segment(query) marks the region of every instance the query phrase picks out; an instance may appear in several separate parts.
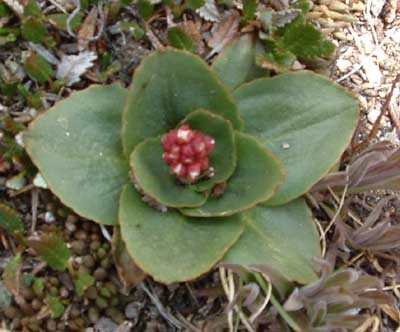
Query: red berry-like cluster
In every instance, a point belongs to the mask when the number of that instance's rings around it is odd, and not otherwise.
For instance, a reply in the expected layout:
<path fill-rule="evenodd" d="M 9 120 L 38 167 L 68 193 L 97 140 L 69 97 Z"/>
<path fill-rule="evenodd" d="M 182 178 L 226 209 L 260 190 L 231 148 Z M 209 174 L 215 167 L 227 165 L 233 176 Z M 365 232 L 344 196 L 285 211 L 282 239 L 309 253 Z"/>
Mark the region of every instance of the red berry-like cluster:
<path fill-rule="evenodd" d="M 193 182 L 197 180 L 203 172 L 209 169 L 209 156 L 213 149 L 215 144 L 215 142 L 213 138 L 190 128 L 189 125 L 185 124 L 176 129 L 171 130 L 162 136 L 161 141 L 164 151 L 162 158 L 170 166 L 170 172 L 176 175 L 181 180 L 185 182 Z"/>

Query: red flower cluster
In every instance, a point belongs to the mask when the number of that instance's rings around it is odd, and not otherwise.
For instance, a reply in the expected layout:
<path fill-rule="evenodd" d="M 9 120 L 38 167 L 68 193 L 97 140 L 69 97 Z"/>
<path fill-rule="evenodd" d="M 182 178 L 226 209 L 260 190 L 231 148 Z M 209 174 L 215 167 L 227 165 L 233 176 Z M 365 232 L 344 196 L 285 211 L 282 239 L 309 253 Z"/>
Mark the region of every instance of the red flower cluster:
<path fill-rule="evenodd" d="M 207 136 L 200 132 L 192 129 L 186 124 L 178 128 L 169 131 L 162 136 L 161 141 L 164 151 L 162 158 L 170 167 L 170 172 L 175 174 L 180 180 L 192 182 L 196 181 L 203 172 L 209 169 L 209 155 L 213 149 L 216 141 L 211 137 Z"/>

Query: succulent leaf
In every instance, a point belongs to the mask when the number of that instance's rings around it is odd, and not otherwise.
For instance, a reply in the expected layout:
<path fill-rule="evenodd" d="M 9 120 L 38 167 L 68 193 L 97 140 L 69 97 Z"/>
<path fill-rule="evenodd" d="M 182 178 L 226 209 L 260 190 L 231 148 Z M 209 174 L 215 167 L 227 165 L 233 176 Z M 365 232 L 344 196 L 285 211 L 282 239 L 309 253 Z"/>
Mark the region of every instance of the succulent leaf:
<path fill-rule="evenodd" d="M 240 85 L 246 82 L 262 77 L 268 76 L 269 72 L 268 70 L 263 69 L 256 65 L 256 54 L 263 53 L 263 49 L 262 45 L 258 43 L 252 35 L 247 34 L 235 40 L 224 49 L 215 60 L 212 65 L 212 69 L 220 78 L 223 83 L 232 90 L 236 89 Z"/>
<path fill-rule="evenodd" d="M 269 199 L 275 192 L 283 179 L 284 171 L 282 164 L 270 151 L 264 148 L 251 136 L 243 133 L 235 132 L 235 138 L 237 149 L 237 165 L 232 177 L 228 180 L 226 189 L 222 195 L 216 198 L 210 197 L 205 204 L 197 208 L 189 209 L 191 208 L 180 209 L 183 214 L 196 217 L 228 216 L 248 209 L 256 205 Z"/>
<path fill-rule="evenodd" d="M 135 190 L 132 185 L 127 185 L 122 192 L 120 202 L 120 217 L 121 233 L 129 253 L 137 265 L 156 280 L 166 283 L 191 280 L 210 270 L 224 255 L 229 248 L 236 242 L 242 232 L 243 228 L 240 214 L 226 218 L 218 218 L 218 222 L 212 218 L 203 219 L 189 218 L 182 215 L 178 211 L 159 212 L 142 202 L 140 195 Z"/>
<path fill-rule="evenodd" d="M 188 114 L 197 109 L 206 109 L 212 112 L 223 116 L 230 121 L 235 129 L 241 129 L 242 121 L 239 116 L 233 98 L 228 91 L 220 82 L 217 77 L 199 57 L 184 51 L 168 49 L 164 51 L 156 52 L 145 59 L 133 77 L 132 86 L 129 92 L 123 116 L 122 141 L 125 154 L 129 156 L 135 146 L 146 138 L 158 136 L 177 126 Z"/>
<path fill-rule="evenodd" d="M 202 193 L 197 192 L 188 186 L 180 184 L 174 175 L 170 174 L 168 166 L 162 159 L 163 149 L 160 137 L 147 139 L 136 146 L 130 157 L 130 164 L 136 182 L 144 193 L 155 199 L 161 204 L 170 207 L 194 207 L 202 205 L 207 200 L 207 195 Z"/>
<path fill-rule="evenodd" d="M 258 206 L 244 214 L 245 224 L 245 229 L 240 239 L 230 250 L 224 258 L 224 262 L 243 265 L 267 265 L 273 268 L 290 280 L 302 283 L 308 283 L 314 281 L 316 278 L 311 259 L 315 257 L 320 257 L 319 237 L 314 223 L 312 220 L 312 215 L 304 200 L 298 199 L 284 206 L 270 207 Z"/>
<path fill-rule="evenodd" d="M 236 149 L 234 137 L 234 132 L 231 123 L 222 117 L 208 111 L 203 110 L 199 110 L 189 114 L 182 122 L 189 124 L 191 128 L 195 129 L 215 139 L 215 145 L 209 159 L 209 163 L 213 170 L 214 175 L 210 178 L 193 185 L 196 190 L 203 191 L 211 188 L 215 184 L 225 182 L 234 172 L 236 165 Z"/>
<path fill-rule="evenodd" d="M 83 216 L 103 224 L 114 224 L 117 220 L 118 200 L 122 187 L 129 179 L 129 170 L 128 163 L 123 157 L 120 140 L 121 114 L 127 91 L 119 85 L 96 86 L 74 94 L 68 98 L 58 103 L 52 108 L 34 121 L 24 136 L 27 150 L 51 189 L 64 203 Z"/>
<path fill-rule="evenodd" d="M 267 203 L 273 205 L 283 204 L 303 194 L 324 175 L 325 175 L 338 160 L 349 142 L 358 119 L 357 100 L 343 89 L 321 76 L 308 72 L 297 72 L 279 75 L 273 78 L 260 79 L 240 87 L 235 92 L 241 114 L 245 121 L 245 131 L 263 141 L 264 145 L 272 150 L 284 163 L 288 174 L 283 185 L 279 189 L 277 194 Z"/>

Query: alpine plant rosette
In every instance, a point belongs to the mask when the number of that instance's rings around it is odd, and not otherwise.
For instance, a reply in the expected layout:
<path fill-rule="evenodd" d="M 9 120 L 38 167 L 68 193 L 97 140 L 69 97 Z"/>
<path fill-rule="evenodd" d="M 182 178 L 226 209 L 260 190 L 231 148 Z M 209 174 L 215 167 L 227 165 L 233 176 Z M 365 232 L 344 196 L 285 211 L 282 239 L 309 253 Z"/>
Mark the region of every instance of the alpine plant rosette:
<path fill-rule="evenodd" d="M 219 55 L 210 67 L 196 55 L 183 51 L 171 49 L 156 52 L 144 59 L 134 75 L 130 89 L 125 89 L 119 84 L 91 87 L 73 94 L 34 120 L 25 135 L 26 148 L 51 190 L 68 206 L 82 216 L 100 223 L 115 226 L 115 234 L 121 234 L 125 249 L 137 266 L 157 280 L 168 283 L 193 279 L 205 273 L 220 261 L 241 265 L 266 264 L 292 281 L 307 283 L 316 278 L 311 260 L 320 255 L 318 235 L 309 210 L 301 196 L 330 170 L 346 148 L 357 122 L 357 102 L 339 86 L 318 75 L 304 71 L 268 77 L 268 73 L 255 65 L 256 48 L 252 36 L 246 35 L 234 42 Z M 158 210 L 153 203 L 164 208 Z"/>

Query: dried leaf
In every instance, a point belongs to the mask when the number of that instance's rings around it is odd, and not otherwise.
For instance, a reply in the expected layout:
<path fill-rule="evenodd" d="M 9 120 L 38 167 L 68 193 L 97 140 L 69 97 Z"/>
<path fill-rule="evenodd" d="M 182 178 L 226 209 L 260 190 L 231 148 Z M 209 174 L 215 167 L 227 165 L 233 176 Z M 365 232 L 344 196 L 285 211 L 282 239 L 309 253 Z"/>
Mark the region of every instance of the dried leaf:
<path fill-rule="evenodd" d="M 86 51 L 76 55 L 63 55 L 61 61 L 58 66 L 56 75 L 57 79 L 65 80 L 67 85 L 70 86 L 75 83 L 80 81 L 80 76 L 86 72 L 90 68 L 94 65 L 93 61 L 97 60 L 97 55 L 93 52 Z"/>
<path fill-rule="evenodd" d="M 211 58 L 214 55 L 218 53 L 237 35 L 239 26 L 240 16 L 238 12 L 235 11 L 218 24 L 216 30 L 212 33 L 212 37 L 208 41 L 208 46 L 213 50 L 208 54 L 207 58 Z"/>
<path fill-rule="evenodd" d="M 32 247 L 39 256 L 51 267 L 59 271 L 63 271 L 67 266 L 68 261 L 71 255 L 70 251 L 67 247 L 62 237 L 57 233 L 42 233 L 42 234 L 28 238 L 26 242 L 28 246 Z"/>
<path fill-rule="evenodd" d="M 126 250 L 125 245 L 121 237 L 120 230 L 116 227 L 114 231 L 112 243 L 112 253 L 114 258 L 114 262 L 120 279 L 124 287 L 127 292 L 130 290 L 142 281 L 143 281 L 146 276 L 142 270 L 137 266 Z"/>
<path fill-rule="evenodd" d="M 327 189 L 329 187 L 335 190 L 343 190 L 347 183 L 350 192 L 356 192 L 374 189 L 389 189 L 396 190 L 400 188 L 400 148 L 393 148 L 391 142 L 384 141 L 376 144 L 366 150 L 352 161 L 348 167 L 347 171 L 338 172 L 329 174 L 317 183 L 310 191 L 318 191 Z"/>
<path fill-rule="evenodd" d="M 88 49 L 90 40 L 94 35 L 96 30 L 97 23 L 98 11 L 96 6 L 93 6 L 91 10 L 86 17 L 83 22 L 79 30 L 78 35 L 78 47 L 79 51 L 82 51 Z"/>
<path fill-rule="evenodd" d="M 219 22 L 220 20 L 220 14 L 216 5 L 216 4 L 215 0 L 206 0 L 205 4 L 200 8 L 196 11 L 204 20 L 212 22 Z"/>

